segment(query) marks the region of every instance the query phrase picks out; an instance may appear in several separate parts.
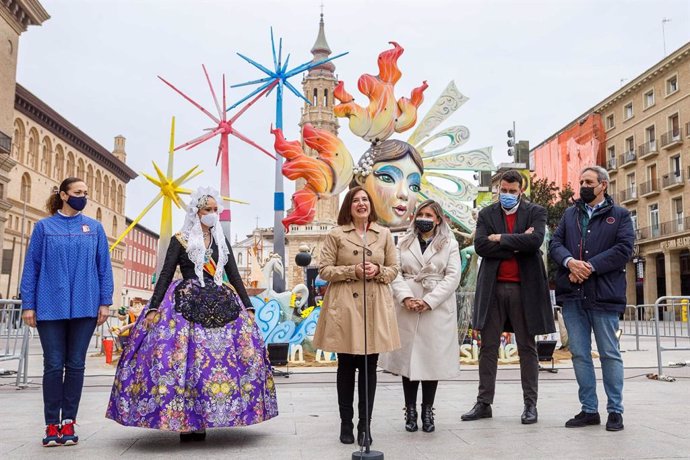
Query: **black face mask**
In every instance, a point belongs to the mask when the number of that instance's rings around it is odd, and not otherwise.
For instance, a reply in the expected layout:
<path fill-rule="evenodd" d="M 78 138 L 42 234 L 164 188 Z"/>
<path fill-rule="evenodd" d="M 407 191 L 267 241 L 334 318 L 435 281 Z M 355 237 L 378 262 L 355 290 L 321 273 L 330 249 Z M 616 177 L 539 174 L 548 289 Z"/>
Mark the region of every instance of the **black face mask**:
<path fill-rule="evenodd" d="M 423 219 L 416 219 L 415 222 L 415 226 L 417 230 L 421 233 L 427 233 L 433 230 L 435 226 L 435 224 L 433 220 Z"/>
<path fill-rule="evenodd" d="M 580 189 L 580 197 L 584 202 L 588 204 L 595 200 L 596 199 L 598 195 L 594 191 L 595 189 L 598 185 L 594 187 L 582 186 Z"/>
<path fill-rule="evenodd" d="M 67 204 L 75 210 L 78 211 L 82 211 L 85 207 L 87 203 L 87 196 L 77 197 L 69 195 L 69 197 L 67 201 Z"/>

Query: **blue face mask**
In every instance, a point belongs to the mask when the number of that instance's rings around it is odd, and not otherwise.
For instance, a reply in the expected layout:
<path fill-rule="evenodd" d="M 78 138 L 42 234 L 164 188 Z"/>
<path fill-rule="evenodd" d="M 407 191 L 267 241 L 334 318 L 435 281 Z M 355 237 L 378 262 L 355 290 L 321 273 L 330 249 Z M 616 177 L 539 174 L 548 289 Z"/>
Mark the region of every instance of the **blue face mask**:
<path fill-rule="evenodd" d="M 519 196 L 507 193 L 499 193 L 499 200 L 503 208 L 507 209 L 511 209 L 517 205 L 519 201 Z"/>

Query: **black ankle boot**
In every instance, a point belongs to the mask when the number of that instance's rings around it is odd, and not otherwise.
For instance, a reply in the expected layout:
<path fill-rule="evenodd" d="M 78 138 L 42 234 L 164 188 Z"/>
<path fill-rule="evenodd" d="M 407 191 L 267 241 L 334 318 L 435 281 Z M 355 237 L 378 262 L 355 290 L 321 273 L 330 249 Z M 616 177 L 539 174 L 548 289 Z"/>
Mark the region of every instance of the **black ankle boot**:
<path fill-rule="evenodd" d="M 418 415 L 415 404 L 409 404 L 404 408 L 405 412 L 405 427 L 406 431 L 411 432 L 416 432 L 418 429 Z"/>
<path fill-rule="evenodd" d="M 344 444 L 353 444 L 355 440 L 353 432 L 354 427 L 352 422 L 341 422 L 340 431 L 340 442 Z"/>
<path fill-rule="evenodd" d="M 433 407 L 427 404 L 422 404 L 421 408 L 422 416 L 421 414 L 422 422 L 422 430 L 428 433 L 433 432 L 435 429 Z"/>
<path fill-rule="evenodd" d="M 362 446 L 366 446 L 366 445 L 370 446 L 374 443 L 371 435 L 371 428 L 369 423 L 369 434 L 368 441 L 365 445 L 365 439 L 366 429 L 364 424 L 361 420 L 358 423 L 357 429 L 358 433 L 357 437 L 358 445 Z"/>

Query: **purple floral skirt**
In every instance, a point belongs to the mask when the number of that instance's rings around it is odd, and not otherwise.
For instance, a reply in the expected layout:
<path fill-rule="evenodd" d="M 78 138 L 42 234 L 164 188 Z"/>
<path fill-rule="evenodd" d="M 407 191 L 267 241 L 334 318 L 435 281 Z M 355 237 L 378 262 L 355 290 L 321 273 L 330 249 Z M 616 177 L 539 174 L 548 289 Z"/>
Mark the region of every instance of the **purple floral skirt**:
<path fill-rule="evenodd" d="M 266 349 L 256 324 L 243 308 L 236 320 L 222 327 L 206 328 L 196 323 L 188 322 L 175 308 L 175 289 L 181 281 L 174 281 L 167 291 L 158 311 L 160 319 L 147 331 L 144 327 L 144 314 L 140 315 L 119 361 L 106 416 L 122 425 L 151 428 L 169 431 L 188 431 L 216 427 L 244 426 L 259 423 L 277 416 L 278 412 L 274 382 Z"/>

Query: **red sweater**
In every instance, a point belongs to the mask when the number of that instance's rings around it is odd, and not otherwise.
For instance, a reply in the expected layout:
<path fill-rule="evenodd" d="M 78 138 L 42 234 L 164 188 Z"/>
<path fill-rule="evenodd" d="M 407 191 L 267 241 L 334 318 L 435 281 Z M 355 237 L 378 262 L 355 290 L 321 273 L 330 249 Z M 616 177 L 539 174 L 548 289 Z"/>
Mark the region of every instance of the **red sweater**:
<path fill-rule="evenodd" d="M 512 256 L 512 258 L 504 260 L 500 263 L 497 277 L 497 281 L 502 282 L 520 282 L 520 276 L 518 264 L 516 258 Z M 517 213 L 505 215 L 507 227 L 507 233 L 512 233 L 517 219 Z"/>

